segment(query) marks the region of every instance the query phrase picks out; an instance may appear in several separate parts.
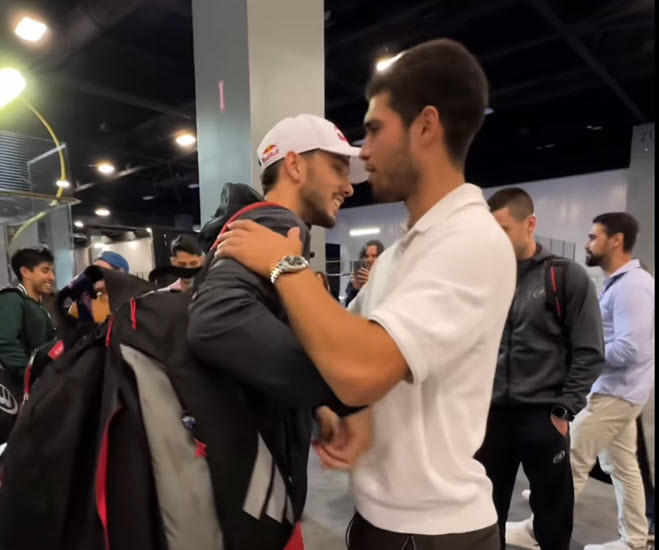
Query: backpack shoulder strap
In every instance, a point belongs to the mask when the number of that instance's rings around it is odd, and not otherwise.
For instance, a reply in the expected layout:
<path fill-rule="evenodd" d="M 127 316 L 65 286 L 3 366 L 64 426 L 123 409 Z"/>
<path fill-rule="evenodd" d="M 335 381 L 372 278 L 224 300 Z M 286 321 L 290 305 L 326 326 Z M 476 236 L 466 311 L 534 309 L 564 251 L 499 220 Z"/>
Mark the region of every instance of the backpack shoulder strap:
<path fill-rule="evenodd" d="M 247 213 L 251 211 L 259 208 L 268 207 L 280 207 L 282 206 L 275 203 L 265 201 L 260 201 L 248 205 L 245 207 L 237 211 L 225 224 L 222 228 L 210 250 L 209 249 L 209 254 L 214 253 L 219 243 L 219 239 L 227 230 L 229 225 L 233 222 Z"/>
<path fill-rule="evenodd" d="M 561 324 L 565 325 L 565 309 L 566 305 L 565 292 L 565 275 L 570 261 L 556 257 L 552 257 L 546 264 L 545 273 L 545 292 L 549 308 L 554 312 Z"/>
<path fill-rule="evenodd" d="M 266 207 L 280 207 L 282 206 L 272 202 L 264 201 L 260 201 L 258 202 L 252 203 L 241 209 L 231 216 L 229 220 L 225 223 L 207 254 L 203 265 L 199 271 L 194 283 L 193 294 L 197 293 L 199 287 L 206 277 L 214 260 L 215 252 L 219 243 L 219 238 L 227 231 L 229 224 L 230 224 L 250 211 Z"/>

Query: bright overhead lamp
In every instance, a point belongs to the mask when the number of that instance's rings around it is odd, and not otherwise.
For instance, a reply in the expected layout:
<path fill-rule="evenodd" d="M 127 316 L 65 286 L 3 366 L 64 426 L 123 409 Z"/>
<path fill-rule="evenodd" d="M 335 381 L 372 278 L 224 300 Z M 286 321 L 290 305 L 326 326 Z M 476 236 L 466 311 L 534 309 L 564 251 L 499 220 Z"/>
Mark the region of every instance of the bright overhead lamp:
<path fill-rule="evenodd" d="M 149 201 L 155 199 L 155 196 L 153 195 L 142 196 L 142 200 L 147 201 Z"/>
<path fill-rule="evenodd" d="M 97 165 L 97 170 L 102 174 L 107 175 L 111 174 L 115 171 L 115 167 L 111 164 L 108 162 L 101 162 L 101 163 Z"/>
<path fill-rule="evenodd" d="M 186 132 L 178 135 L 175 140 L 179 146 L 186 147 L 193 145 L 196 141 L 196 138 L 192 133 Z"/>
<path fill-rule="evenodd" d="M 18 70 L 11 68 L 0 69 L 0 109 L 18 97 L 22 93 L 25 88 L 26 83 L 24 78 Z"/>
<path fill-rule="evenodd" d="M 152 234 L 152 229 L 149 227 L 147 227 L 146 230 L 149 234 Z"/>
<path fill-rule="evenodd" d="M 80 228 L 80 229 L 84 228 L 84 223 L 82 221 L 78 220 L 77 219 L 74 223 L 74 225 L 76 228 Z"/>
<path fill-rule="evenodd" d="M 349 233 L 351 237 L 357 237 L 362 236 L 375 235 L 380 233 L 380 228 L 376 227 L 371 228 L 362 228 L 350 230 Z"/>
<path fill-rule="evenodd" d="M 24 16 L 18 23 L 14 31 L 16 35 L 24 40 L 31 42 L 38 42 L 44 35 L 47 29 L 47 25 L 44 23 L 27 16 Z"/>
<path fill-rule="evenodd" d="M 69 181 L 65 180 L 57 180 L 56 183 L 57 187 L 66 189 L 70 187 L 71 185 Z"/>
<path fill-rule="evenodd" d="M 402 56 L 404 52 L 402 52 L 394 56 L 391 56 L 380 59 L 376 64 L 376 71 L 382 72 L 386 70 Z"/>
<path fill-rule="evenodd" d="M 110 211 L 106 208 L 99 208 L 95 210 L 95 214 L 98 216 L 102 217 L 106 217 L 110 215 Z"/>

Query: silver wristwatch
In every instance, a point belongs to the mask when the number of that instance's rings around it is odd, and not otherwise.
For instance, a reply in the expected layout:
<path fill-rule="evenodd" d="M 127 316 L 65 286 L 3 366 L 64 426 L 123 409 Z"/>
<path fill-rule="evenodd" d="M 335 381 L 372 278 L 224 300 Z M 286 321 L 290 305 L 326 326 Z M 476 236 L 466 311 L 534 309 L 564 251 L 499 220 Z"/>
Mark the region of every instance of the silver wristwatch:
<path fill-rule="evenodd" d="M 270 275 L 270 279 L 273 285 L 275 284 L 279 276 L 284 273 L 295 273 L 311 267 L 308 262 L 304 257 L 296 255 L 287 255 L 280 260 L 277 265 L 272 271 Z"/>

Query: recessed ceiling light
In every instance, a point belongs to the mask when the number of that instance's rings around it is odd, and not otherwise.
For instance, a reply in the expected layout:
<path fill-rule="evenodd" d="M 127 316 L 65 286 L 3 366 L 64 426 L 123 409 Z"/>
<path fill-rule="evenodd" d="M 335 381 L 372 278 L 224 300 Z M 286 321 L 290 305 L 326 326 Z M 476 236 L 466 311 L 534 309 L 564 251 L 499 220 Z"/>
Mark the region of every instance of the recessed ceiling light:
<path fill-rule="evenodd" d="M 176 143 L 181 146 L 185 147 L 193 145 L 196 141 L 196 137 L 192 134 L 188 132 L 178 135 L 175 139 Z"/>
<path fill-rule="evenodd" d="M 70 187 L 70 182 L 66 180 L 58 180 L 56 183 L 57 187 L 64 188 L 66 188 L 65 189 Z"/>
<path fill-rule="evenodd" d="M 99 208 L 95 210 L 95 213 L 97 216 L 106 217 L 110 215 L 110 211 L 106 208 Z"/>
<path fill-rule="evenodd" d="M 386 70 L 402 56 L 403 52 L 399 53 L 399 54 L 381 59 L 376 63 L 376 71 L 382 72 Z"/>
<path fill-rule="evenodd" d="M 190 189 L 195 189 L 199 188 L 199 183 L 192 183 L 188 185 L 189 190 Z"/>
<path fill-rule="evenodd" d="M 84 228 L 84 223 L 82 221 L 78 220 L 77 219 L 74 223 L 74 226 L 78 228 Z"/>
<path fill-rule="evenodd" d="M 155 196 L 152 195 L 142 196 L 142 200 L 147 201 L 149 201 L 155 199 Z"/>
<path fill-rule="evenodd" d="M 15 28 L 15 34 L 24 40 L 32 42 L 38 42 L 44 35 L 47 29 L 47 25 L 40 21 L 30 18 L 32 17 L 25 16 L 20 20 Z"/>
<path fill-rule="evenodd" d="M 97 165 L 97 170 L 101 173 L 105 175 L 107 175 L 111 174 L 115 171 L 115 167 L 111 164 L 107 162 L 102 162 Z"/>
<path fill-rule="evenodd" d="M 349 231 L 350 236 L 354 237 L 371 235 L 380 234 L 380 228 L 376 227 L 372 228 L 364 228 L 354 229 Z"/>

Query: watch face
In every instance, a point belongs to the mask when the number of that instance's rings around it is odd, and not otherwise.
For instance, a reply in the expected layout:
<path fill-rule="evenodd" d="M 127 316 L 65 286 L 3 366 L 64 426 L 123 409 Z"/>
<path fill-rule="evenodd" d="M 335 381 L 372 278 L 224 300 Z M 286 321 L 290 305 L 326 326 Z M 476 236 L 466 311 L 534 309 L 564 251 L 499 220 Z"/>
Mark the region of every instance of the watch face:
<path fill-rule="evenodd" d="M 285 263 L 289 266 L 295 268 L 300 267 L 304 267 L 306 266 L 306 262 L 304 258 L 300 256 L 288 256 Z"/>

